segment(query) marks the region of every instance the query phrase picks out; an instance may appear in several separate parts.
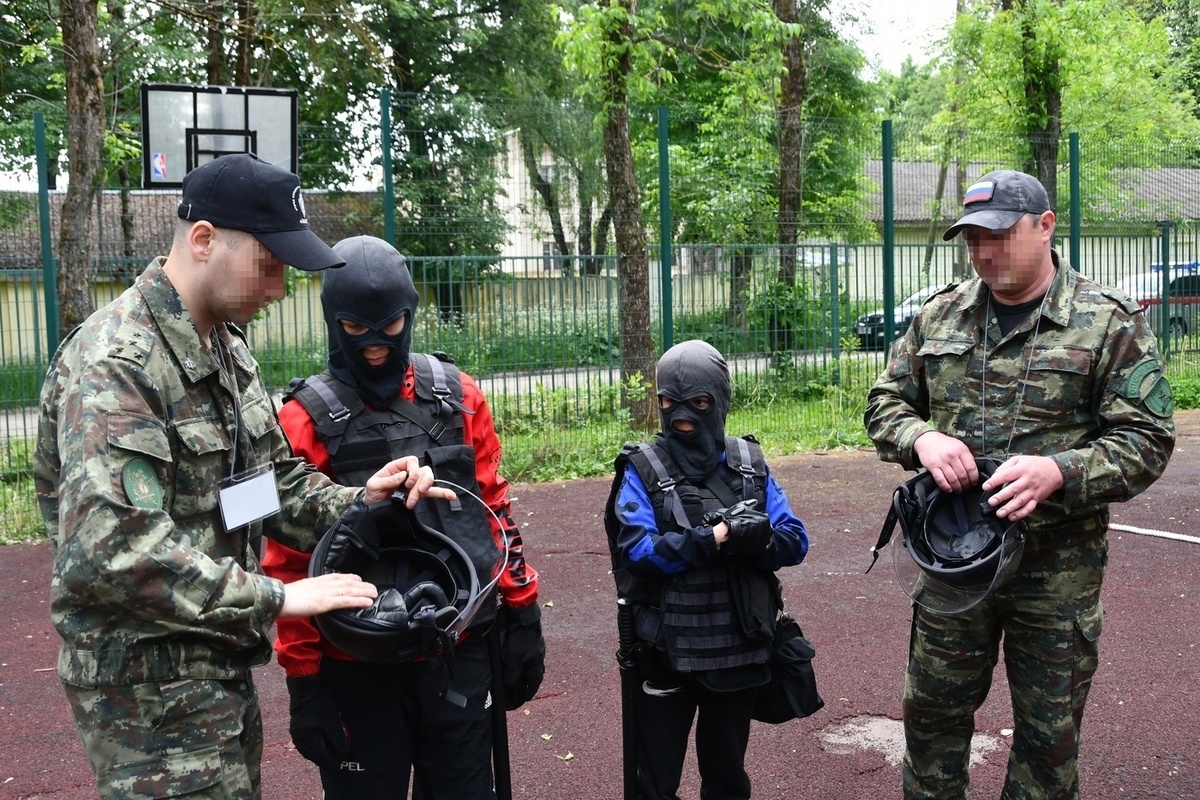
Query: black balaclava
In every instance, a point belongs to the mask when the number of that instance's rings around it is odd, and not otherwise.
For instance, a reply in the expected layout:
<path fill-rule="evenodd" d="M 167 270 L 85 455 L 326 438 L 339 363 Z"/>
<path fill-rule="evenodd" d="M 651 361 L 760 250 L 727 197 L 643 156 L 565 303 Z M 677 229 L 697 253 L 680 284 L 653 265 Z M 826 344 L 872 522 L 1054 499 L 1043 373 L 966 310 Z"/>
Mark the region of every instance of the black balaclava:
<path fill-rule="evenodd" d="M 725 449 L 725 421 L 731 404 L 731 385 L 728 366 L 723 356 L 712 346 L 700 340 L 688 340 L 674 346 L 664 353 L 658 361 L 656 373 L 658 395 L 670 398 L 674 403 L 670 409 L 660 409 L 662 436 L 668 451 L 688 479 L 703 479 L 715 470 Z M 709 395 L 713 402 L 707 411 L 701 412 L 684 402 L 701 395 Z M 685 434 L 675 429 L 673 423 L 682 419 L 690 420 L 695 426 L 693 432 Z"/>
<path fill-rule="evenodd" d="M 345 266 L 325 271 L 321 297 L 328 333 L 328 367 L 334 376 L 355 389 L 363 400 L 375 407 L 386 407 L 396 396 L 405 378 L 409 360 L 414 318 L 419 298 L 403 256 L 385 241 L 368 235 L 341 240 L 332 248 L 338 257 L 345 260 Z M 373 368 L 361 353 L 365 347 L 382 345 L 390 348 L 386 362 Z M 352 336 L 344 331 L 340 323 L 344 319 L 369 328 L 363 335 Z M 402 315 L 407 318 L 403 331 L 395 336 L 387 336 L 383 330 Z"/>

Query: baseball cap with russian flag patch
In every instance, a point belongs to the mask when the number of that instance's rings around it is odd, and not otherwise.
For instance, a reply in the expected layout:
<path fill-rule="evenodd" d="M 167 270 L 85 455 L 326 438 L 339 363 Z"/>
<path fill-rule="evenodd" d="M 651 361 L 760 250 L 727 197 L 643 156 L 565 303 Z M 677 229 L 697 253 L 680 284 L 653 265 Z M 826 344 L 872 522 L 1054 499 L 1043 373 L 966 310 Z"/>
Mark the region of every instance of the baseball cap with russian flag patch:
<path fill-rule="evenodd" d="M 1041 214 L 1051 209 L 1047 192 L 1037 178 L 1022 172 L 1010 170 L 1000 170 L 986 174 L 965 191 L 963 203 L 964 215 L 942 235 L 945 242 L 952 239 L 966 226 L 976 226 L 995 231 L 1002 231 L 1011 228 L 1025 214 Z"/>

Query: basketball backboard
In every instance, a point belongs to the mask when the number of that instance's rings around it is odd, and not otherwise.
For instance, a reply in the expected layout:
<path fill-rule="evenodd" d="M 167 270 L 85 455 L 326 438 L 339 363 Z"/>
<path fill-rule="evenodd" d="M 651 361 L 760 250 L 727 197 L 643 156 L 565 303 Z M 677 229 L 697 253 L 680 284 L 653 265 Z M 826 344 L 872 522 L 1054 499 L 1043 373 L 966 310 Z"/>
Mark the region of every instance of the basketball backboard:
<path fill-rule="evenodd" d="M 143 188 L 180 188 L 184 175 L 194 168 L 221 155 L 252 151 L 262 159 L 294 173 L 298 171 L 297 92 L 293 89 L 181 85 L 175 84 L 141 84 L 143 168 Z"/>

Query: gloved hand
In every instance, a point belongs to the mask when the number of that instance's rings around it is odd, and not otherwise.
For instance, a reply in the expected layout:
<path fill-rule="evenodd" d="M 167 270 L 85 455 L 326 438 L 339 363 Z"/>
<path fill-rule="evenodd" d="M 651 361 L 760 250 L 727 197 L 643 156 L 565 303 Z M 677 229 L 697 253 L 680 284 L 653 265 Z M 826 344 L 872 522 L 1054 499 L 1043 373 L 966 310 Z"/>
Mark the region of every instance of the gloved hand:
<path fill-rule="evenodd" d="M 540 607 L 536 603 L 520 609 L 504 608 L 503 624 L 500 629 L 501 683 L 504 691 L 507 710 L 515 710 L 534 697 L 544 677 L 545 646 L 540 623 L 541 614 Z"/>
<path fill-rule="evenodd" d="M 729 529 L 727 537 L 721 548 L 722 552 L 728 555 L 750 555 L 762 553 L 770 547 L 773 541 L 773 529 L 767 515 L 756 510 L 757 500 L 744 500 L 728 508 L 706 513 L 703 520 L 706 525 L 715 525 L 721 522 L 725 522 Z"/>
<path fill-rule="evenodd" d="M 332 696 L 323 686 L 319 675 L 288 677 L 286 681 L 290 697 L 290 734 L 298 752 L 307 759 L 321 766 L 336 766 L 349 751 L 350 741 Z"/>

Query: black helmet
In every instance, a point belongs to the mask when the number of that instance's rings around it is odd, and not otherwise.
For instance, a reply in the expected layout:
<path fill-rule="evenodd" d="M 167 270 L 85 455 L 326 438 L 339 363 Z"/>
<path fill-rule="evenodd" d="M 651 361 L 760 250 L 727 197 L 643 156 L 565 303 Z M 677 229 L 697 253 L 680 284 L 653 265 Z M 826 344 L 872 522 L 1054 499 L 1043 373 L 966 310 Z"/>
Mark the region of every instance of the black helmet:
<path fill-rule="evenodd" d="M 1009 580 L 1019 565 L 1023 551 L 1027 526 L 1024 521 L 1014 523 L 999 518 L 987 501 L 994 492 L 984 492 L 981 487 L 1003 462 L 989 457 L 976 458 L 980 481 L 960 493 L 942 492 L 928 472 L 923 472 L 898 487 L 893 496 L 893 505 L 876 550 L 885 545 L 897 520 L 903 532 L 903 547 L 892 547 L 893 563 L 902 588 L 917 603 L 935 612 L 950 614 L 965 612 L 976 605 Z"/>
<path fill-rule="evenodd" d="M 369 608 L 337 610 L 313 617 L 316 625 L 329 642 L 357 660 L 374 663 L 395 663 L 448 652 L 479 608 L 482 597 L 478 576 L 470 557 L 456 541 L 420 521 L 398 495 L 389 500 L 369 506 L 360 499 L 349 508 L 320 540 L 310 560 L 309 575 L 313 577 L 329 573 L 354 573 L 376 586 L 379 593 Z"/>

